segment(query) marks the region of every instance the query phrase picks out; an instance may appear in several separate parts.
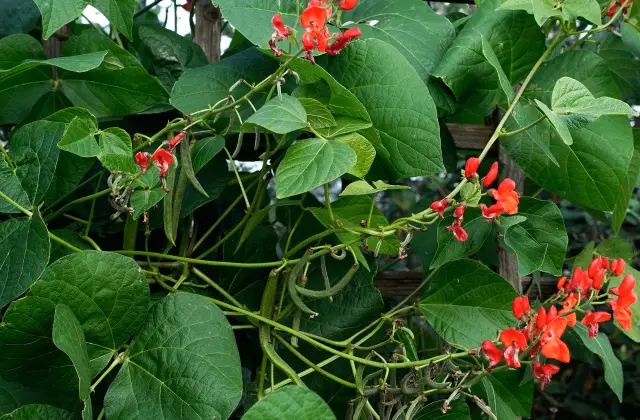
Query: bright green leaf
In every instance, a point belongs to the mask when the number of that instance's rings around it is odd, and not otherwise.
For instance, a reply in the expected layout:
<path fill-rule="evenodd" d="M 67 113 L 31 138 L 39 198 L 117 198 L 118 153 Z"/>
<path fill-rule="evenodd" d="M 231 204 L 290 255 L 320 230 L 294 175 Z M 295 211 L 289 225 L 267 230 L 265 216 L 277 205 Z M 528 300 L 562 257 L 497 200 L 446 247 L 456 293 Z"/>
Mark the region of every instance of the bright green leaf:
<path fill-rule="evenodd" d="M 565 144 L 569 145 L 569 146 L 573 144 L 573 139 L 570 132 L 568 127 L 564 120 L 551 110 L 542 102 L 536 99 L 535 102 L 537 106 L 543 113 Z M 550 154 L 550 159 L 555 160 L 554 156 Z"/>
<path fill-rule="evenodd" d="M 284 134 L 305 128 L 307 120 L 307 115 L 305 110 L 301 103 L 296 98 L 286 94 L 281 95 L 283 96 L 273 98 L 248 118 L 242 128 L 243 131 L 249 131 L 253 130 L 255 126 L 260 126 L 272 132 L 280 134 Z"/>
<path fill-rule="evenodd" d="M 357 133 L 350 133 L 339 137 L 335 139 L 349 146 L 356 153 L 356 163 L 349 169 L 348 173 L 359 178 L 364 177 L 369 171 L 374 161 L 376 155 L 376 151 L 372 144 L 364 137 Z"/>
<path fill-rule="evenodd" d="M 15 202 L 23 207 L 30 208 L 30 201 L 28 196 L 15 172 L 4 159 L 0 159 L 0 191 L 2 192 Z M 23 213 L 17 207 L 0 197 L 0 213 Z"/>
<path fill-rule="evenodd" d="M 99 155 L 101 150 L 95 138 L 95 134 L 99 132 L 97 120 L 92 114 L 83 108 L 74 107 L 64 109 L 53 114 L 46 118 L 46 120 L 60 122 L 67 124 L 63 138 L 58 143 L 58 147 L 62 150 L 72 153 L 80 157 L 94 157 Z"/>
<path fill-rule="evenodd" d="M 636 22 L 636 27 L 634 27 L 629 23 L 623 22 L 620 26 L 621 39 L 630 51 L 632 51 L 636 56 L 640 56 L 640 32 L 636 28 L 638 24 Z"/>
<path fill-rule="evenodd" d="M 597 0 L 564 0 L 562 3 L 563 17 L 567 20 L 574 20 L 582 17 L 594 24 L 599 25 L 602 23 L 600 6 Z"/>
<path fill-rule="evenodd" d="M 556 8 L 553 0 L 507 0 L 496 10 L 523 10 L 530 14 L 533 14 L 537 24 L 541 26 L 545 23 L 548 18 L 554 16 L 561 16 L 561 12 L 560 9 Z"/>
<path fill-rule="evenodd" d="M 157 204 L 164 198 L 167 193 L 161 188 L 156 188 L 149 190 L 137 190 L 132 194 L 129 205 L 135 209 L 132 216 L 136 221 L 145 211 L 147 211 Z"/>
<path fill-rule="evenodd" d="M 122 33 L 127 39 L 131 40 L 133 39 L 132 32 L 133 20 L 136 4 L 136 0 L 91 0 L 91 4 L 102 13 L 108 19 L 115 29 Z"/>
<path fill-rule="evenodd" d="M 306 111 L 308 124 L 314 129 L 318 129 L 332 127 L 336 126 L 337 124 L 329 109 L 320 102 L 311 98 L 298 98 L 299 101 Z"/>
<path fill-rule="evenodd" d="M 478 183 L 466 183 L 460 191 L 460 195 L 461 201 L 466 203 L 469 207 L 477 207 L 482 197 L 482 186 Z"/>
<path fill-rule="evenodd" d="M 407 190 L 411 187 L 404 185 L 393 185 L 387 184 L 382 181 L 374 181 L 374 186 L 372 186 L 366 181 L 362 180 L 358 180 L 348 185 L 340 194 L 340 196 L 365 195 L 372 194 L 388 190 Z"/>
<path fill-rule="evenodd" d="M 286 419 L 309 420 L 335 420 L 336 418 L 332 411 L 322 398 L 306 387 L 294 386 L 288 386 L 270 393 L 256 404 L 244 414 L 243 419 L 248 420 L 277 420 Z"/>
<path fill-rule="evenodd" d="M 132 144 L 131 139 L 128 133 L 122 129 L 117 127 L 112 127 L 100 132 L 99 137 L 99 142 L 101 150 L 98 158 L 107 170 L 112 171 L 120 171 L 128 173 L 137 173 L 138 170 L 133 157 Z"/>
<path fill-rule="evenodd" d="M 42 16 L 43 28 L 43 35 L 44 39 L 48 39 L 52 35 L 59 29 L 66 24 L 73 21 L 81 15 L 87 4 L 86 0 L 60 0 L 56 1 L 44 0 L 33 0 L 39 9 Z"/>
<path fill-rule="evenodd" d="M 186 419 L 209 418 L 227 419 L 235 409 L 242 395 L 242 380 L 239 354 L 232 329 L 222 311 L 204 297 L 187 293 L 180 293 L 167 296 L 152 307 L 148 318 L 128 348 L 126 360 L 105 395 L 105 414 L 110 420 L 137 419 Z"/>
<path fill-rule="evenodd" d="M 60 57 L 44 60 L 26 60 L 20 64 L 14 67 L 6 69 L 0 69 L 0 80 L 11 77 L 38 66 L 53 66 L 73 72 L 84 72 L 95 69 L 101 65 L 108 51 L 101 51 L 69 57 Z M 13 35 L 15 42 L 19 42 L 24 37 L 28 37 L 28 35 L 23 35 Z M 14 41 L 5 39 L 2 41 L 10 43 Z"/>
<path fill-rule="evenodd" d="M 347 172 L 356 162 L 356 154 L 349 146 L 337 141 L 329 141 L 321 139 L 308 139 L 297 142 L 287 150 L 285 157 L 278 167 L 276 174 L 276 189 L 278 198 L 285 198 L 305 192 L 332 181 Z"/>
<path fill-rule="evenodd" d="M 446 341 L 469 348 L 478 347 L 484 340 L 496 337 L 498 332 L 513 325 L 515 321 L 511 309 L 512 301 L 517 295 L 512 286 L 504 279 L 480 263 L 472 260 L 459 260 L 442 266 L 429 284 L 420 302 L 420 308 L 427 321 Z"/>

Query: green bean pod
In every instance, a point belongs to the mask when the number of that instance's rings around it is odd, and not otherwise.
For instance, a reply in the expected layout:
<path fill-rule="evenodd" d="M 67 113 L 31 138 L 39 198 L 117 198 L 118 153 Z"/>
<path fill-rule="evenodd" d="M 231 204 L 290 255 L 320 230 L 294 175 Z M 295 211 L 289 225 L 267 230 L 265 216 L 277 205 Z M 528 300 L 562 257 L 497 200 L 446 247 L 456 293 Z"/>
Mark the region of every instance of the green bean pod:
<path fill-rule="evenodd" d="M 328 298 L 333 296 L 337 294 L 345 288 L 351 281 L 360 266 L 359 264 L 354 264 L 344 276 L 341 280 L 331 287 L 325 290 L 320 291 L 307 289 L 296 285 L 296 291 L 301 295 L 314 298 Z"/>

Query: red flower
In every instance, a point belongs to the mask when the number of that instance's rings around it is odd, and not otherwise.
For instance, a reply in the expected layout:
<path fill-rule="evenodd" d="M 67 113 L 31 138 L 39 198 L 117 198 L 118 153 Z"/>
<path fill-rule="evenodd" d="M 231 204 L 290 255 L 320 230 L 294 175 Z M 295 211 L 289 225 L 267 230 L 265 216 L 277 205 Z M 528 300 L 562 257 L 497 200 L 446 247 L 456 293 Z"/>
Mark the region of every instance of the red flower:
<path fill-rule="evenodd" d="M 576 325 L 577 321 L 577 317 L 575 312 L 573 312 L 566 316 L 565 318 L 567 321 L 567 326 L 572 327 L 573 327 Z"/>
<path fill-rule="evenodd" d="M 482 344 L 482 349 L 490 361 L 489 370 L 496 365 L 502 361 L 503 357 L 503 351 L 499 349 L 489 340 L 485 340 Z"/>
<path fill-rule="evenodd" d="M 512 310 L 515 317 L 520 320 L 527 314 L 530 309 L 529 299 L 528 296 L 519 297 L 514 298 L 512 305 Z"/>
<path fill-rule="evenodd" d="M 637 296 L 634 290 L 636 282 L 634 277 L 629 274 L 622 281 L 618 287 L 609 288 L 609 292 L 619 298 L 616 300 L 610 300 L 609 303 L 613 311 L 613 318 L 619 322 L 623 329 L 627 330 L 631 330 L 631 320 L 632 312 L 628 307 L 637 301 Z"/>
<path fill-rule="evenodd" d="M 502 204 L 505 213 L 509 214 L 513 214 L 517 213 L 519 201 L 519 197 L 518 193 L 514 191 L 516 185 L 514 181 L 509 178 L 505 178 L 499 186 L 497 190 L 492 190 L 491 193 L 495 200 Z"/>
<path fill-rule="evenodd" d="M 590 277 L 594 278 L 597 271 L 601 268 L 602 262 L 602 257 L 598 256 L 597 258 L 593 259 L 589 265 L 588 269 L 588 273 Z"/>
<path fill-rule="evenodd" d="M 542 354 L 548 358 L 555 359 L 565 363 L 570 362 L 570 353 L 566 343 L 560 340 L 561 337 L 567 326 L 567 319 L 560 317 L 558 317 L 549 322 L 542 334 L 541 338 Z"/>
<path fill-rule="evenodd" d="M 438 201 L 434 201 L 430 206 L 431 210 L 438 212 L 438 213 L 442 218 L 444 213 L 444 212 L 447 207 L 448 206 L 450 201 L 447 197 L 443 199 Z"/>
<path fill-rule="evenodd" d="M 172 139 L 168 144 L 168 151 L 170 152 L 181 142 L 183 138 L 185 133 L 183 132 L 181 132 L 172 138 Z"/>
<path fill-rule="evenodd" d="M 545 308 L 542 306 L 540 306 L 537 316 L 536 321 L 536 328 L 539 329 L 543 329 L 547 322 L 547 316 Z"/>
<path fill-rule="evenodd" d="M 504 211 L 503 205 L 501 203 L 497 203 L 488 207 L 484 204 L 480 204 L 479 207 L 481 211 L 483 216 L 487 219 L 487 223 L 491 221 L 496 219 L 499 215 L 503 213 Z"/>
<path fill-rule="evenodd" d="M 619 6 L 618 3 L 615 3 L 611 5 L 607 13 L 608 18 L 612 18 L 614 14 L 615 14 Z"/>
<path fill-rule="evenodd" d="M 361 32 L 359 28 L 351 28 L 341 34 L 339 34 L 337 39 L 326 48 L 327 55 L 335 56 L 336 55 L 349 44 L 350 41 L 361 36 Z"/>
<path fill-rule="evenodd" d="M 609 267 L 609 259 L 610 258 L 606 257 L 602 259 L 602 263 L 601 268 L 606 269 L 610 268 Z"/>
<path fill-rule="evenodd" d="M 480 159 L 476 157 L 471 157 L 466 161 L 465 168 L 465 177 L 469 178 L 475 175 L 480 164 Z"/>
<path fill-rule="evenodd" d="M 590 338 L 593 339 L 597 336 L 599 328 L 599 323 L 607 321 L 611 319 L 611 314 L 604 312 L 596 312 L 586 311 L 585 315 L 581 322 L 584 325 L 588 325 L 588 329 Z"/>
<path fill-rule="evenodd" d="M 533 361 L 534 376 L 541 380 L 541 389 L 542 389 L 551 382 L 551 376 L 555 374 L 559 371 L 559 367 L 554 365 L 549 364 L 545 364 L 541 365 L 538 361 Z"/>
<path fill-rule="evenodd" d="M 617 266 L 616 264 L 615 271 L 613 268 L 615 275 L 615 276 L 619 276 L 623 274 L 626 266 L 626 263 L 624 259 L 620 258 L 617 261 Z"/>
<path fill-rule="evenodd" d="M 164 149 L 160 148 L 154 153 L 151 159 L 160 170 L 160 176 L 164 177 L 168 171 L 169 167 L 173 162 L 174 157 L 171 153 Z"/>
<path fill-rule="evenodd" d="M 576 298 L 574 293 L 570 293 L 567 297 L 563 303 L 563 308 L 564 309 L 560 310 L 559 315 L 562 315 L 571 311 L 578 302 L 577 298 Z"/>
<path fill-rule="evenodd" d="M 500 340 L 506 347 L 503 354 L 504 354 L 506 364 L 513 367 L 518 368 L 521 366 L 519 360 L 519 351 L 526 349 L 526 337 L 519 331 L 513 328 L 510 328 L 503 331 L 500 335 Z"/>
<path fill-rule="evenodd" d="M 454 217 L 457 218 L 462 218 L 466 209 L 467 206 L 466 203 L 461 203 L 461 204 L 457 206 L 454 212 Z"/>
<path fill-rule="evenodd" d="M 316 30 L 312 30 L 308 29 L 302 36 L 302 42 L 304 51 L 310 52 L 317 48 L 318 52 L 325 52 L 327 44 L 327 36 L 320 31 Z"/>
<path fill-rule="evenodd" d="M 324 27 L 327 19 L 327 11 L 316 2 L 310 2 L 308 7 L 304 10 L 300 16 L 301 26 L 304 28 L 318 29 L 319 30 Z"/>
<path fill-rule="evenodd" d="M 593 277 L 592 287 L 597 290 L 600 290 L 602 286 L 604 279 L 605 270 L 601 268 L 599 269 L 598 269 Z"/>
<path fill-rule="evenodd" d="M 149 154 L 145 152 L 140 152 L 136 153 L 135 158 L 137 165 L 141 167 L 141 172 L 144 176 L 148 167 L 149 158 Z"/>
<path fill-rule="evenodd" d="M 625 276 L 622 281 L 618 287 L 614 287 L 609 289 L 609 293 L 610 293 L 616 296 L 623 296 L 628 294 L 632 292 L 635 286 L 635 278 L 630 274 Z"/>
<path fill-rule="evenodd" d="M 339 5 L 340 9 L 345 10 L 350 10 L 354 8 L 357 4 L 358 0 L 342 0 Z"/>
<path fill-rule="evenodd" d="M 557 283 L 557 288 L 558 290 L 562 290 L 564 288 L 567 278 L 568 277 L 564 276 L 560 278 Z"/>
<path fill-rule="evenodd" d="M 275 14 L 272 19 L 272 24 L 274 31 L 273 38 L 279 41 L 281 41 L 292 34 L 292 30 L 284 24 L 282 18 L 279 14 Z"/>
<path fill-rule="evenodd" d="M 628 308 L 623 308 L 618 310 L 614 311 L 613 316 L 615 320 L 619 322 L 622 328 L 626 330 L 631 330 L 631 321 L 632 311 Z"/>
<path fill-rule="evenodd" d="M 483 179 L 483 186 L 486 187 L 490 186 L 495 180 L 497 178 L 498 172 L 499 167 L 498 162 L 494 162 L 490 168 L 490 169 L 487 174 Z"/>
<path fill-rule="evenodd" d="M 468 234 L 461 225 L 461 219 L 455 219 L 452 225 L 446 227 L 447 232 L 448 231 L 453 231 L 453 235 L 458 241 L 463 242 L 467 240 L 468 238 Z"/>
<path fill-rule="evenodd" d="M 553 304 L 547 312 L 547 325 L 557 317 L 557 309 Z"/>

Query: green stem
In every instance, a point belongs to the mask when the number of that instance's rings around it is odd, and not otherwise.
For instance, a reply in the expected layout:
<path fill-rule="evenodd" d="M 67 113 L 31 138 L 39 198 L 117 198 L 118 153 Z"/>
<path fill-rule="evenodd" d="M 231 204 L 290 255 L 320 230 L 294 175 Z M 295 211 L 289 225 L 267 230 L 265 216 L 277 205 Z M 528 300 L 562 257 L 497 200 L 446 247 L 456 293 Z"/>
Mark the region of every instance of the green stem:
<path fill-rule="evenodd" d="M 88 184 L 94 181 L 96 178 L 101 177 L 107 172 L 103 170 L 103 171 L 97 173 L 88 178 L 73 189 L 73 190 L 59 198 L 44 209 L 41 213 L 48 213 L 54 207 L 69 197 Z"/>
<path fill-rule="evenodd" d="M 294 234 L 302 220 L 306 212 L 306 209 L 303 209 L 300 214 L 294 225 L 290 231 L 288 236 L 287 239 L 284 251 L 284 254 L 287 255 L 290 253 L 288 252 L 291 240 Z"/>
<path fill-rule="evenodd" d="M 78 204 L 85 202 L 107 195 L 112 191 L 108 188 L 106 189 L 88 196 L 82 197 L 67 204 L 52 214 L 46 217 L 46 221 L 49 222 L 57 217 L 68 209 Z"/>
<path fill-rule="evenodd" d="M 30 217 L 34 214 L 33 213 L 13 200 L 0 190 L 0 198 L 2 198 L 26 215 Z"/>
<path fill-rule="evenodd" d="M 241 190 L 242 195 L 244 198 L 247 209 L 251 208 L 250 207 L 250 203 L 245 190 L 243 184 L 236 166 L 234 160 L 226 147 L 224 147 L 224 150 L 228 158 L 233 171 L 238 181 L 239 186 Z"/>
<path fill-rule="evenodd" d="M 8 153 L 0 141 L 0 150 L 2 153 L 2 154 L 8 165 L 12 170 L 16 168 L 15 164 L 13 162 L 9 156 Z"/>
<path fill-rule="evenodd" d="M 124 231 L 123 248 L 125 250 L 135 250 L 136 246 L 136 242 L 137 234 L 139 223 L 139 219 L 134 219 L 132 215 L 127 215 Z"/>
<path fill-rule="evenodd" d="M 82 236 L 82 239 L 88 242 L 94 249 L 98 251 L 102 251 L 98 244 L 92 239 L 88 236 Z M 81 249 L 80 251 L 82 251 Z"/>
<path fill-rule="evenodd" d="M 119 365 L 123 363 L 125 358 L 125 353 L 119 353 L 115 358 L 111 364 L 100 376 L 91 386 L 90 391 L 92 393 L 94 392 L 96 388 L 107 375 L 115 368 Z"/>
<path fill-rule="evenodd" d="M 226 298 L 230 302 L 237 306 L 241 307 L 244 306 L 225 290 L 202 272 L 198 269 L 192 266 L 191 270 L 196 276 L 207 283 L 213 288 Z"/>
<path fill-rule="evenodd" d="M 377 194 L 378 193 L 374 193 L 371 200 L 372 200 L 371 203 L 367 220 L 367 224 L 366 226 L 368 229 L 371 225 L 371 224 L 373 213 L 375 206 L 375 202 Z"/>
<path fill-rule="evenodd" d="M 526 131 L 539 123 L 547 119 L 547 117 L 544 115 L 539 118 L 533 122 L 519 129 L 509 132 L 503 132 L 499 134 L 499 137 L 508 137 L 516 135 Z"/>
<path fill-rule="evenodd" d="M 86 225 L 88 224 L 88 221 L 77 217 L 66 213 L 65 214 L 64 212 L 62 216 L 79 223 Z"/>
<path fill-rule="evenodd" d="M 82 252 L 82 250 L 72 245 L 50 232 L 48 232 L 48 236 L 53 240 L 68 248 L 73 250 L 77 252 Z"/>
<path fill-rule="evenodd" d="M 325 207 L 326 207 L 331 227 L 332 226 L 334 226 L 335 222 L 334 216 L 332 210 L 331 202 L 330 198 L 329 187 L 328 183 L 324 183 L 324 189 Z"/>
<path fill-rule="evenodd" d="M 307 238 L 301 242 L 288 252 L 285 256 L 289 256 L 294 255 L 304 248 L 308 245 L 318 240 L 335 233 L 341 230 L 333 228 L 328 230 L 311 236 L 311 237 Z"/>

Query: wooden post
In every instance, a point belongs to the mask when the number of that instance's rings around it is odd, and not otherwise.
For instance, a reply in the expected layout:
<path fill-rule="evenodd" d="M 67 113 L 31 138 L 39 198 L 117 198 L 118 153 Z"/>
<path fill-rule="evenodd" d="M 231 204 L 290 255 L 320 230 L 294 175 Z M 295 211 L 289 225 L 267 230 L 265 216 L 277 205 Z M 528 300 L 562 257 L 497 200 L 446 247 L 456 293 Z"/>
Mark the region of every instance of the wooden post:
<path fill-rule="evenodd" d="M 194 40 L 203 50 L 209 62 L 217 62 L 220 58 L 221 22 L 221 14 L 219 8 L 213 6 L 211 0 L 199 0 L 195 2 L 195 14 L 196 18 Z"/>

